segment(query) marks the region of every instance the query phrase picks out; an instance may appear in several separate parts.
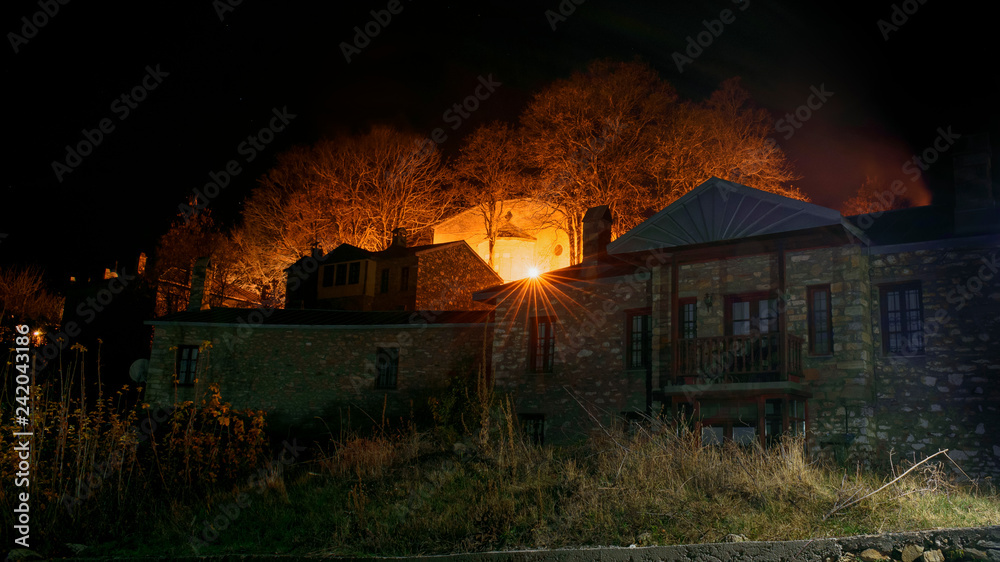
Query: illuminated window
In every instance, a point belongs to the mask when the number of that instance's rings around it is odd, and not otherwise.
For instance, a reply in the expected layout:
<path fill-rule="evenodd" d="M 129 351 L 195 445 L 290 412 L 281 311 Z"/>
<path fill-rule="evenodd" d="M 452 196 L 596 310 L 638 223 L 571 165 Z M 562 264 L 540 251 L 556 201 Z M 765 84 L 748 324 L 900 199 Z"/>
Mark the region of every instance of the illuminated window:
<path fill-rule="evenodd" d="M 196 377 L 198 357 L 199 353 L 199 346 L 186 345 L 178 346 L 176 358 L 176 371 L 178 384 L 183 385 L 193 385 Z"/>
<path fill-rule="evenodd" d="M 829 285 L 807 287 L 808 299 L 809 351 L 811 355 L 827 355 L 832 353 L 832 329 L 831 298 Z"/>
<path fill-rule="evenodd" d="M 924 350 L 922 315 L 922 290 L 919 282 L 880 286 L 880 302 L 883 345 L 883 353 L 905 355 L 922 354 Z"/>
<path fill-rule="evenodd" d="M 529 342 L 529 370 L 533 372 L 551 372 L 553 367 L 554 351 L 554 334 L 553 319 L 546 317 L 538 317 L 533 319 Z"/>

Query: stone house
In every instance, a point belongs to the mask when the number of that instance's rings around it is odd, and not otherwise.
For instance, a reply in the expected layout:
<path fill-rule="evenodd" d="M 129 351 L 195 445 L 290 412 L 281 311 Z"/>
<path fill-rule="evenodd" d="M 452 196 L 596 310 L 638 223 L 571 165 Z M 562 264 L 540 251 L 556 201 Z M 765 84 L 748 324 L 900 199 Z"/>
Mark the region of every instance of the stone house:
<path fill-rule="evenodd" d="M 463 241 L 413 246 L 406 246 L 406 229 L 399 228 L 394 231 L 391 245 L 383 251 L 370 251 L 348 244 L 342 244 L 324 256 L 316 251 L 313 256 L 305 256 L 288 268 L 289 282 L 286 288 L 286 309 L 389 310 L 484 310 L 488 307 L 471 299 L 473 292 L 502 282 L 501 278 Z M 305 260 L 320 262 L 317 269 L 299 278 L 290 272 L 305 271 Z"/>
<path fill-rule="evenodd" d="M 169 314 L 147 322 L 154 330 L 146 387 L 146 401 L 159 405 L 201 399 L 212 383 L 218 384 L 223 398 L 237 407 L 268 410 L 272 424 L 315 428 L 427 414 L 429 396 L 446 390 L 452 378 L 477 373 L 483 368 L 491 307 L 471 300 L 473 292 L 502 281 L 464 242 L 406 247 L 404 231 L 398 231 L 393 245 L 382 252 L 371 252 L 346 244 L 325 255 L 318 252 L 302 258 L 289 269 L 285 309 L 202 307 L 204 289 L 195 281 L 187 311 Z"/>
<path fill-rule="evenodd" d="M 1000 439 L 986 430 L 1000 423 L 1000 354 L 991 350 L 1000 336 L 1000 276 L 995 277 L 1000 249 L 1000 218 L 990 185 L 981 172 L 971 180 L 958 180 L 956 209 L 925 207 L 846 218 L 836 211 L 713 178 L 611 243 L 611 216 L 605 207 L 591 209 L 584 222 L 584 261 L 578 265 L 479 292 L 477 298 L 496 307 L 492 359 L 497 389 L 512 393 L 526 432 L 537 441 L 559 442 L 638 419 L 668 419 L 690 424 L 705 442 L 767 443 L 783 433 L 805 434 L 812 450 L 863 457 L 893 449 L 899 457 L 947 448 L 957 452 L 969 474 L 1000 474 Z M 968 176 L 957 160 L 956 177 Z"/>
<path fill-rule="evenodd" d="M 181 401 L 200 401 L 212 383 L 218 384 L 223 398 L 238 408 L 265 409 L 269 414 L 269 424 L 315 430 L 426 414 L 427 398 L 447 387 L 451 378 L 477 372 L 482 363 L 489 311 L 374 311 L 227 309 L 182 311 L 147 322 L 153 326 L 154 335 L 145 392 L 148 403 L 164 406 Z"/>

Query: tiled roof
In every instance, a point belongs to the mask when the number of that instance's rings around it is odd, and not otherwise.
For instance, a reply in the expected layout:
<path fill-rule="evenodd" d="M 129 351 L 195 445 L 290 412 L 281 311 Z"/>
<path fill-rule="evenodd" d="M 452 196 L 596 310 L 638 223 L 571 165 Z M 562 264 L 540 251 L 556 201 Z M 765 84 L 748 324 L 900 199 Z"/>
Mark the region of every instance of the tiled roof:
<path fill-rule="evenodd" d="M 175 323 L 220 324 L 237 324 L 249 323 L 271 325 L 344 326 L 359 326 L 445 324 L 469 324 L 485 322 L 489 316 L 490 311 L 353 311 L 331 310 L 293 310 L 275 309 L 264 315 L 263 310 L 235 308 L 214 308 L 200 311 L 185 311 L 167 315 L 145 322 L 152 325 Z"/>

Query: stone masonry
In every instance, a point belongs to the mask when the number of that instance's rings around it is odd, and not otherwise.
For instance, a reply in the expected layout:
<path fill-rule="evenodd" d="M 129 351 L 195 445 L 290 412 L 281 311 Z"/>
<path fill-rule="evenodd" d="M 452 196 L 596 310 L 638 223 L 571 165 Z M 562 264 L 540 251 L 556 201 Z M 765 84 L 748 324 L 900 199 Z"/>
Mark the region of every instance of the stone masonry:
<path fill-rule="evenodd" d="M 400 325 L 252 325 L 248 323 L 218 324 L 168 321 L 170 317 L 153 322 L 154 336 L 146 395 L 148 402 L 165 406 L 180 401 L 199 401 L 212 382 L 220 385 L 222 398 L 239 408 L 263 409 L 271 413 L 270 422 L 315 426 L 320 418 L 330 427 L 350 421 L 356 425 L 424 413 L 428 397 L 446 387 L 450 376 L 480 368 L 487 324 L 434 324 L 434 317 Z M 201 348 L 195 385 L 177 385 L 172 382 L 178 345 L 197 345 Z M 397 348 L 399 356 L 396 388 L 387 389 L 375 388 L 377 347 Z"/>

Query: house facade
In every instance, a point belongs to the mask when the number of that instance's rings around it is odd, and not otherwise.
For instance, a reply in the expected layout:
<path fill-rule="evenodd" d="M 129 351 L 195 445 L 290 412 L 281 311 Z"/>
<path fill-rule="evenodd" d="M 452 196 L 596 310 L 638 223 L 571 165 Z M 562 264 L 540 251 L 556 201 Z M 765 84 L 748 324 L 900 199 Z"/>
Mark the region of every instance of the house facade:
<path fill-rule="evenodd" d="M 373 311 L 218 309 L 179 312 L 148 322 L 155 330 L 146 386 L 146 402 L 161 406 L 187 401 L 200 402 L 212 384 L 218 384 L 222 398 L 237 407 L 266 410 L 272 427 L 290 425 L 307 429 L 376 423 L 386 420 L 426 415 L 428 398 L 448 387 L 451 378 L 477 372 L 482 365 L 484 340 L 488 327 L 488 311 Z"/>
<path fill-rule="evenodd" d="M 472 292 L 502 281 L 464 242 L 406 247 L 405 232 L 399 230 L 392 246 L 378 253 L 345 244 L 325 255 L 317 251 L 289 267 L 285 309 L 204 307 L 204 276 L 195 275 L 188 310 L 149 320 L 154 332 L 146 386 L 146 401 L 161 406 L 203 398 L 211 385 L 218 385 L 222 398 L 238 408 L 265 409 L 272 424 L 310 429 L 348 425 L 365 425 L 395 418 L 419 418 L 428 414 L 428 398 L 446 389 L 454 378 L 479 373 L 486 365 L 486 349 L 491 327 L 489 306 L 472 300 Z"/>
<path fill-rule="evenodd" d="M 306 256 L 288 268 L 288 283 L 286 289 L 286 309 L 388 310 L 484 310 L 488 307 L 471 299 L 473 292 L 503 282 L 501 278 L 463 241 L 407 247 L 405 228 L 394 230 L 392 244 L 383 251 L 370 251 L 348 244 L 342 244 L 329 253 Z M 310 260 L 321 264 L 303 277 L 291 273 L 311 270 L 304 265 Z"/>
<path fill-rule="evenodd" d="M 925 207 L 846 219 L 835 211 L 713 178 L 610 244 L 611 217 L 604 208 L 592 209 L 584 223 L 584 262 L 578 265 L 481 292 L 476 297 L 495 306 L 493 369 L 496 386 L 512 394 L 519 414 L 532 437 L 549 442 L 565 441 L 641 417 L 691 424 L 705 442 L 768 443 L 783 433 L 806 434 L 811 450 L 863 458 L 895 451 L 897 458 L 950 448 L 970 474 L 1000 474 L 1000 441 L 987 430 L 1000 422 L 1000 354 L 991 349 L 1000 338 L 1000 275 L 994 280 L 1000 248 L 1000 221 L 994 200 L 968 184 L 958 184 L 959 210 Z"/>

